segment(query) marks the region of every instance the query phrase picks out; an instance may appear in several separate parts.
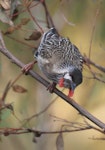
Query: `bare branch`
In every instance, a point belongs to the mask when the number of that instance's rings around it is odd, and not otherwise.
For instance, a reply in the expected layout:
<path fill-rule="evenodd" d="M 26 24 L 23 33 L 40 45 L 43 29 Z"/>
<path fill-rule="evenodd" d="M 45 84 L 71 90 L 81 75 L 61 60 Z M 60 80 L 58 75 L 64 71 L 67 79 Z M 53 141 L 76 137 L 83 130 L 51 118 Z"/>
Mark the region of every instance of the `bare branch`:
<path fill-rule="evenodd" d="M 46 21 L 48 26 L 48 28 L 55 27 L 55 26 L 49 12 L 46 4 L 45 0 L 41 1 L 41 2 L 45 10 L 46 17 Z"/>
<path fill-rule="evenodd" d="M 92 65 L 93 66 L 104 73 L 105 73 L 105 67 L 103 67 L 97 64 L 90 59 L 85 56 L 84 55 L 84 59 L 86 63 Z"/>
<path fill-rule="evenodd" d="M 5 99 L 9 90 L 9 89 L 11 82 L 9 81 L 6 86 L 1 99 L 0 100 L 3 102 L 5 102 Z"/>
<path fill-rule="evenodd" d="M 36 19 L 32 14 L 30 9 L 30 5 L 25 7 L 27 8 L 27 10 L 30 15 L 32 19 L 38 27 L 43 34 L 44 32 L 42 28 L 39 24 Z"/>
<path fill-rule="evenodd" d="M 27 122 L 36 117 L 37 117 L 42 114 L 49 109 L 50 106 L 56 101 L 58 97 L 56 98 L 48 105 L 46 106 L 48 107 L 46 107 L 41 111 L 38 113 L 37 113 L 26 119 L 25 118 L 26 122 Z"/>
<path fill-rule="evenodd" d="M 70 123 L 66 125 L 62 125 L 61 128 L 61 130 L 49 131 L 45 131 L 39 130 L 32 128 L 0 128 L 0 134 L 7 136 L 13 134 L 17 135 L 20 134 L 31 133 L 35 133 L 33 134 L 37 137 L 39 137 L 43 134 L 55 134 L 62 133 L 75 132 L 87 130 L 93 129 L 102 133 L 105 134 L 104 131 L 105 130 L 102 130 L 93 126 L 88 123 L 83 124 L 85 123 L 73 122 L 68 122 Z M 62 128 L 67 127 L 64 129 Z"/>
<path fill-rule="evenodd" d="M 33 133 L 37 136 L 36 137 L 43 135 L 41 134 L 54 134 L 63 133 L 74 132 L 86 130 L 92 129 L 92 128 L 88 126 L 86 127 L 81 127 L 77 129 L 67 129 L 63 130 L 49 131 L 44 131 L 38 130 L 31 128 L 0 128 L 0 134 L 2 134 L 6 136 L 13 134 L 17 135 L 16 134 L 18 135 L 19 134 L 29 133 Z"/>
<path fill-rule="evenodd" d="M 91 35 L 90 41 L 89 52 L 89 59 L 91 54 L 91 50 L 93 39 L 93 37 L 96 25 L 97 18 L 99 14 L 100 10 L 100 6 L 101 2 L 100 2 L 96 11 L 96 12 L 93 23 Z"/>

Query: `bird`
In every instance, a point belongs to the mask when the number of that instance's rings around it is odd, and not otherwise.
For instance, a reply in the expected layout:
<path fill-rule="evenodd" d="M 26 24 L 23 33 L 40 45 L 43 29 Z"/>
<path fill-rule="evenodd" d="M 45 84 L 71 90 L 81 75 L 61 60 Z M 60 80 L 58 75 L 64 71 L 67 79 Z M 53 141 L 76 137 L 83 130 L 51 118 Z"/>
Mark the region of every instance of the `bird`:
<path fill-rule="evenodd" d="M 40 69 L 47 78 L 52 81 L 52 86 L 49 86 L 52 92 L 53 86 L 58 84 L 61 87 L 68 88 L 69 90 L 68 96 L 71 97 L 73 96 L 75 88 L 80 84 L 82 83 L 83 78 L 82 74 L 83 64 L 83 57 L 80 52 L 78 48 L 73 44 L 71 42 L 68 38 L 63 37 L 60 35 L 59 34 L 55 28 L 50 28 L 49 30 L 42 35 L 41 41 L 37 50 L 34 55 L 35 59 L 36 58 L 38 65 Z"/>

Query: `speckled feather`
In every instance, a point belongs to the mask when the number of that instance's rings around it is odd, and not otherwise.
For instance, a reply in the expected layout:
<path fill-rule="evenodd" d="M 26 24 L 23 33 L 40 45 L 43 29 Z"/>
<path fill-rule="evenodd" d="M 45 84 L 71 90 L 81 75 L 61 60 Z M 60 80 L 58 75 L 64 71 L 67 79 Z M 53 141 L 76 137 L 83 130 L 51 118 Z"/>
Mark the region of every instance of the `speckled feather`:
<path fill-rule="evenodd" d="M 83 60 L 82 56 L 77 47 L 73 44 L 72 44 L 68 38 L 64 38 L 62 37 L 57 33 L 55 28 L 51 28 L 48 32 L 44 33 L 44 34 L 42 37 L 40 44 L 36 53 L 35 56 L 37 58 L 38 64 L 43 73 L 47 76 L 47 78 L 53 81 L 54 82 L 58 83 L 60 78 L 62 78 L 66 72 L 71 72 L 71 75 L 74 68 L 78 70 L 79 70 L 80 74 L 82 72 L 82 68 Z M 80 84 L 78 81 L 77 85 Z M 82 79 L 82 74 L 81 77 Z M 81 80 L 80 82 L 82 82 Z"/>

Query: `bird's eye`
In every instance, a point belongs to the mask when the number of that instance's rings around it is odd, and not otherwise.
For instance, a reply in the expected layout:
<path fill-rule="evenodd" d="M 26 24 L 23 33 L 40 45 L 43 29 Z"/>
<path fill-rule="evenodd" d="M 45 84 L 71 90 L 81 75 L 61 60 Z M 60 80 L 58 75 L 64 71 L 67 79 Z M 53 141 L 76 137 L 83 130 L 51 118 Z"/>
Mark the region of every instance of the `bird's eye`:
<path fill-rule="evenodd" d="M 38 51 L 35 52 L 35 57 L 39 56 L 38 55 Z"/>

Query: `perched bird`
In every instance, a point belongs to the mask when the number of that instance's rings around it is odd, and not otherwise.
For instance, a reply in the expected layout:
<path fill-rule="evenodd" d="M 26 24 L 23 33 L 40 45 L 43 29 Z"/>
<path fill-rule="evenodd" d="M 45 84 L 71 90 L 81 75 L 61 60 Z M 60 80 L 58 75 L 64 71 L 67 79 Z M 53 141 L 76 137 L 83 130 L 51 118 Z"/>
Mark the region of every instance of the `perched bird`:
<path fill-rule="evenodd" d="M 69 97 L 73 96 L 74 90 L 82 81 L 82 72 L 83 58 L 81 54 L 76 46 L 72 44 L 68 38 L 64 38 L 59 35 L 55 28 L 51 28 L 50 30 L 43 34 L 40 44 L 37 51 L 35 52 L 35 56 L 37 60 L 39 66 L 41 70 L 45 75 L 48 79 L 52 80 L 54 84 L 59 84 L 60 87 L 64 87 L 69 89 L 69 93 L 68 95 Z"/>

